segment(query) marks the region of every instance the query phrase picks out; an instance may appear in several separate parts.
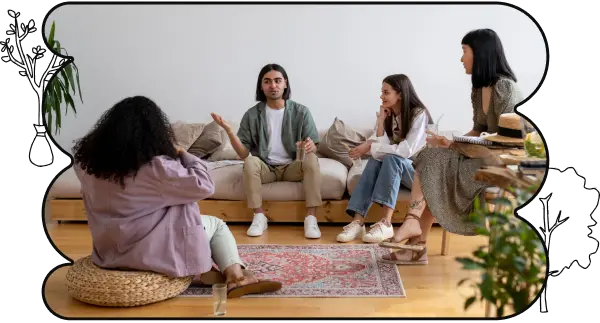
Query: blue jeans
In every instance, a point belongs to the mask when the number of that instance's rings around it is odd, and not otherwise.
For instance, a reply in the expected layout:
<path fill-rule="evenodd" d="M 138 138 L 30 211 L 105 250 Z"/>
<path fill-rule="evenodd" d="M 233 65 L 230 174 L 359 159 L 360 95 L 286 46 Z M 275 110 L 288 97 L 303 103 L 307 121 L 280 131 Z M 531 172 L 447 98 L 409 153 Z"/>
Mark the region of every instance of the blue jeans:
<path fill-rule="evenodd" d="M 349 201 L 346 211 L 350 216 L 354 216 L 356 212 L 365 217 L 369 209 L 373 202 L 395 209 L 397 199 L 401 184 L 411 190 L 414 178 L 414 170 L 411 160 L 399 156 L 388 154 L 380 161 L 370 158 Z"/>

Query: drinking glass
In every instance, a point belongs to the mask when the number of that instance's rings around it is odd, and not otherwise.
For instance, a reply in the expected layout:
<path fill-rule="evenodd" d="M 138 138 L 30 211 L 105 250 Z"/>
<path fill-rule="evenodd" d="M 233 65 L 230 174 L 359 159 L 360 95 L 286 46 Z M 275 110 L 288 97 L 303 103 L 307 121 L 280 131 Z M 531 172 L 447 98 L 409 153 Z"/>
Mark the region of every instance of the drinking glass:
<path fill-rule="evenodd" d="M 436 135 L 436 136 L 439 135 L 439 127 L 440 121 L 443 117 L 444 115 L 442 114 L 437 120 L 434 124 L 428 124 L 427 127 L 427 131 Z M 430 148 L 435 148 L 438 146 L 433 144 L 427 143 L 427 147 Z M 432 135 L 428 133 L 427 136 L 427 137 L 431 137 Z"/>
<path fill-rule="evenodd" d="M 300 142 L 298 143 L 297 144 L 297 151 L 296 160 L 299 161 L 304 161 L 305 155 L 305 144 L 304 142 Z"/>
<path fill-rule="evenodd" d="M 222 316 L 226 314 L 227 296 L 227 284 L 214 284 L 212 287 L 213 307 L 214 315 L 218 316 Z"/>
<path fill-rule="evenodd" d="M 427 129 L 428 133 L 427 132 L 427 137 L 433 137 L 432 133 L 436 135 L 438 135 L 438 125 L 436 124 L 432 125 L 427 125 Z M 438 146 L 427 141 L 427 147 L 430 148 L 435 148 Z"/>

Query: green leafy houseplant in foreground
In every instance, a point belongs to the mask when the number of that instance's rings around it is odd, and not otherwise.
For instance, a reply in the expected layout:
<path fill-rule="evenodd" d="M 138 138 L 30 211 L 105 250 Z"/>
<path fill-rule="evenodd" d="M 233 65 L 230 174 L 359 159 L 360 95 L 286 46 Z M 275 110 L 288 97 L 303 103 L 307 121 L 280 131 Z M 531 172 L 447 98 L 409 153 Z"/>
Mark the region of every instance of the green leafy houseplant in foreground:
<path fill-rule="evenodd" d="M 50 133 L 54 127 L 56 135 L 61 127 L 61 106 L 63 102 L 66 104 L 65 115 L 68 113 L 69 107 L 73 110 L 73 114 L 77 112 L 71 92 L 72 91 L 74 96 L 78 93 L 81 101 L 83 104 L 79 79 L 79 71 L 73 60 L 62 68 L 57 76 L 48 83 L 45 94 L 46 95 L 43 109 L 46 116 L 48 129 Z M 69 55 L 65 48 L 62 48 L 60 42 L 54 38 L 55 32 L 55 22 L 53 22 L 48 39 L 48 44 L 53 50 L 62 54 Z"/>
<path fill-rule="evenodd" d="M 523 312 L 534 300 L 543 286 L 546 276 L 547 257 L 544 248 L 544 244 L 534 229 L 514 215 L 514 208 L 510 200 L 506 198 L 498 198 L 496 202 L 502 211 L 489 212 L 488 207 L 477 199 L 469 219 L 477 225 L 478 234 L 489 237 L 489 245 L 481 246 L 473 252 L 471 257 L 457 257 L 456 260 L 463 265 L 463 269 L 477 272 L 481 274 L 478 282 L 467 277 L 459 282 L 458 287 L 467 284 L 473 289 L 473 293 L 467 297 L 464 306 L 465 311 L 476 302 L 488 301 L 496 308 L 496 317 L 502 317 L 509 310 L 515 313 Z M 521 205 L 527 201 L 536 188 L 516 192 L 517 205 Z"/>

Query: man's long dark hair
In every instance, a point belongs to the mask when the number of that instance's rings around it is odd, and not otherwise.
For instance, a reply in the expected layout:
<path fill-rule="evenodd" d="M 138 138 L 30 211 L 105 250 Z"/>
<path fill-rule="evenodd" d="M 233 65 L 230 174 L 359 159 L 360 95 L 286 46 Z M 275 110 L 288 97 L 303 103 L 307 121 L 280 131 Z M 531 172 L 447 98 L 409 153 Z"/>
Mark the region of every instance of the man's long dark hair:
<path fill-rule="evenodd" d="M 461 45 L 467 45 L 473 50 L 473 63 L 471 79 L 473 88 L 480 88 L 495 85 L 499 78 L 503 76 L 517 82 L 517 79 L 507 60 L 502 43 L 496 32 L 490 29 L 478 29 L 469 32 L 462 38 Z"/>
<path fill-rule="evenodd" d="M 175 140 L 174 132 L 167 117 L 154 101 L 144 96 L 127 97 L 116 104 L 102 115 L 92 130 L 82 138 L 77 141 L 74 147 L 74 160 L 86 172 L 98 178 L 114 181 L 124 187 L 126 177 L 131 176 L 135 177 L 142 166 L 148 163 L 156 156 L 165 155 L 177 159 L 177 153 L 174 146 Z"/>
<path fill-rule="evenodd" d="M 266 102 L 266 97 L 262 89 L 262 79 L 264 75 L 271 71 L 277 71 L 281 73 L 286 82 L 287 87 L 284 90 L 282 97 L 283 100 L 289 100 L 291 96 L 291 87 L 289 79 L 285 69 L 281 66 L 275 63 L 271 63 L 266 65 L 260 70 L 257 81 L 256 88 L 256 93 L 255 97 L 256 101 Z"/>
<path fill-rule="evenodd" d="M 405 139 L 407 134 L 411 127 L 413 119 L 421 112 L 427 113 L 428 121 L 429 125 L 433 123 L 430 114 L 425 106 L 418 96 L 409 78 L 404 74 L 395 74 L 386 77 L 383 82 L 391 86 L 394 90 L 400 94 L 401 100 L 401 139 Z M 395 117 L 395 113 L 391 110 L 391 114 L 384 121 L 384 129 L 389 138 L 393 138 L 393 121 Z"/>

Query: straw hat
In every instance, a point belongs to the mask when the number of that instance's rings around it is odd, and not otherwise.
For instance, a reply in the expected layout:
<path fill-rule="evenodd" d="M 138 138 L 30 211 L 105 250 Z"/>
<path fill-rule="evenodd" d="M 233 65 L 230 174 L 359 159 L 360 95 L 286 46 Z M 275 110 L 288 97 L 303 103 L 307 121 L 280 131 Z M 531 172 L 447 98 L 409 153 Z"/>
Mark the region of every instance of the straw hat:
<path fill-rule="evenodd" d="M 76 260 L 66 273 L 67 289 L 69 294 L 74 298 L 85 303 L 101 306 L 112 307 L 130 307 L 151 304 L 177 296 L 186 290 L 191 283 L 193 277 L 173 278 L 157 273 L 142 271 L 127 271 L 104 269 L 97 266 L 92 262 L 91 255 Z"/>
<path fill-rule="evenodd" d="M 500 115 L 498 125 L 498 132 L 493 134 L 482 134 L 483 139 L 502 144 L 512 144 L 522 145 L 524 140 L 523 139 L 521 118 L 518 114 L 514 113 L 505 113 Z"/>

